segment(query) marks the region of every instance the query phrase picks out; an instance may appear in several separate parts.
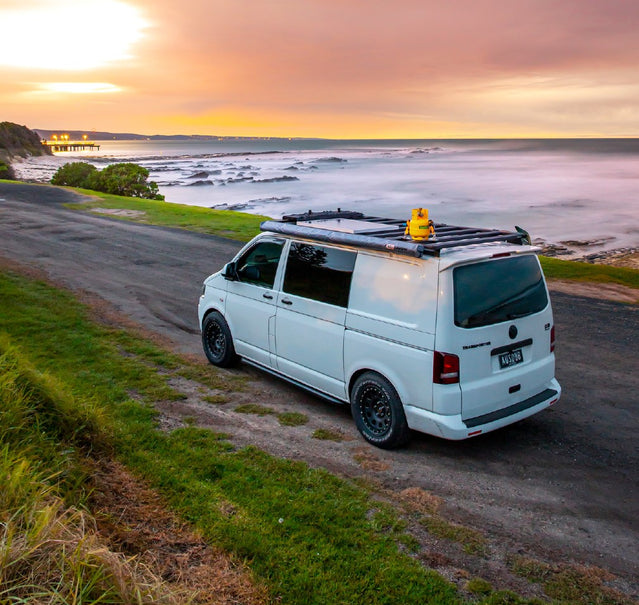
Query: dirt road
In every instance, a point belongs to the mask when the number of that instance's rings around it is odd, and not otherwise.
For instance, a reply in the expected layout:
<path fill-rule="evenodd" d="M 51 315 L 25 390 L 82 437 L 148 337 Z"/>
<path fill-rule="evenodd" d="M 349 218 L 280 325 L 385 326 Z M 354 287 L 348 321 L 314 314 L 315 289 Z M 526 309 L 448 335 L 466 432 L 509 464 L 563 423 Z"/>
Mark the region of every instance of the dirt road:
<path fill-rule="evenodd" d="M 639 375 L 637 357 L 639 334 L 639 307 L 558 293 L 552 295 L 557 331 L 557 376 L 565 392 L 559 405 L 514 426 L 457 444 L 418 434 L 405 450 L 386 452 L 372 448 L 359 438 L 347 411 L 244 366 L 237 371 L 250 374 L 261 402 L 280 410 L 305 412 L 311 419 L 307 426 L 282 428 L 273 416 L 255 417 L 235 413 L 229 406 L 210 406 L 192 398 L 163 410 L 169 419 L 195 415 L 201 423 L 231 433 L 238 444 L 252 443 L 275 454 L 302 460 L 348 476 L 366 476 L 395 491 L 418 486 L 443 498 L 447 516 L 487 532 L 495 545 L 501 545 L 505 550 L 602 566 L 623 577 L 636 595 L 639 591 L 639 458 L 637 434 L 639 427 Z M 71 193 L 47 186 L 0 184 L 0 256 L 45 271 L 54 282 L 101 297 L 136 322 L 172 340 L 179 351 L 200 354 L 196 307 L 202 280 L 228 260 L 241 245 L 228 240 L 171 229 L 157 228 L 74 212 L 60 206 L 62 202 L 78 199 Z M 315 428 L 339 429 L 347 438 L 341 442 L 325 442 L 309 438 Z"/>

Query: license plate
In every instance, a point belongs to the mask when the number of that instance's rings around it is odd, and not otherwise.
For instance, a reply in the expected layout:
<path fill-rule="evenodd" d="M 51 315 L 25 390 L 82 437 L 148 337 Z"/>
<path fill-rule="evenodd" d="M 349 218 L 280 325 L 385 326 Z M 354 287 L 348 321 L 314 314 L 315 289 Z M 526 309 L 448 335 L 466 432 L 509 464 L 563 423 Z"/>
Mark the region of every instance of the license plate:
<path fill-rule="evenodd" d="M 499 355 L 499 364 L 501 369 L 507 368 L 518 364 L 523 362 L 523 354 L 521 349 L 516 349 Z"/>

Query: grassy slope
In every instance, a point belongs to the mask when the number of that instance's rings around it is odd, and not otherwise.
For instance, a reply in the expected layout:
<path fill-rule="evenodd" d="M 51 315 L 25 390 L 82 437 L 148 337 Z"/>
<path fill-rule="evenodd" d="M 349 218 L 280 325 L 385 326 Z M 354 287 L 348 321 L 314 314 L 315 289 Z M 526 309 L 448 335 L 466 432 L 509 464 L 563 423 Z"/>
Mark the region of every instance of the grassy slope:
<path fill-rule="evenodd" d="M 57 381 L 36 371 L 10 344 L 6 336 L 0 336 L 0 521 L 0 603 L 129 603 L 138 602 L 138 596 L 147 602 L 177 603 L 164 588 L 161 581 L 135 562 L 109 550 L 95 531 L 92 516 L 80 507 L 84 495 L 85 469 L 81 452 L 103 450 L 110 440 L 108 428 L 110 424 L 94 401 L 72 398 Z"/>
<path fill-rule="evenodd" d="M 381 509 L 364 490 L 323 471 L 310 469 L 306 464 L 273 458 L 253 447 L 235 451 L 224 436 L 190 426 L 167 435 L 156 429 L 152 401 L 180 397 L 165 382 L 172 374 L 184 370 L 179 359 L 119 330 L 101 327 L 88 320 L 85 310 L 68 294 L 15 276 L 1 275 L 0 280 L 0 330 L 9 334 L 11 339 L 38 368 L 54 374 L 77 401 L 94 401 L 98 410 L 112 418 L 114 447 L 123 461 L 162 491 L 169 503 L 213 541 L 249 562 L 253 570 L 287 603 L 341 603 L 348 602 L 391 603 L 405 602 L 460 603 L 455 588 L 434 572 L 426 571 L 418 562 L 398 550 L 395 533 L 376 528 L 375 520 Z"/>
<path fill-rule="evenodd" d="M 23 384 L 36 399 L 42 399 L 39 415 L 23 415 L 18 398 L 7 397 L 0 407 L 0 454 L 11 435 L 10 426 L 29 431 L 11 442 L 14 457 L 4 473 L 0 455 L 0 481 L 13 478 L 25 460 L 39 471 L 28 481 L 48 491 L 47 478 L 59 473 L 60 496 L 72 501 L 82 495 L 82 469 L 77 466 L 74 450 L 112 448 L 123 462 L 160 490 L 170 505 L 200 530 L 205 538 L 245 561 L 270 588 L 273 598 L 285 603 L 407 603 L 456 604 L 464 602 L 455 588 L 397 545 L 412 543 L 394 509 L 375 500 L 368 491 L 322 470 L 311 469 L 304 463 L 275 458 L 253 447 L 236 450 L 225 435 L 189 426 L 167 434 L 157 429 L 154 401 L 181 398 L 167 383 L 175 375 L 206 378 L 208 387 L 233 388 L 233 376 L 210 367 L 195 366 L 125 331 L 94 324 L 85 308 L 69 294 L 16 275 L 0 273 L 0 357 L 6 348 L 7 337 L 38 370 L 50 373 L 53 387 L 39 388 L 40 379 L 30 369 Z M 585 604 L 595 602 L 618 604 L 629 601 L 608 594 L 600 579 L 584 585 L 581 575 L 548 569 L 540 581 L 548 583 L 558 604 Z M 541 603 L 524 600 L 508 592 L 496 591 L 478 580 L 468 586 L 482 605 Z M 112 591 L 108 580 L 114 573 L 94 560 L 81 569 L 99 570 L 100 586 Z M 2 520 L 20 512 L 21 502 L 12 501 L 0 511 Z M 0 361 L 0 386 L 10 384 L 11 374 Z M 37 511 L 47 507 L 45 502 L 35 500 L 30 509 Z M 0 527 L 0 558 L 7 541 Z M 93 590 L 92 572 L 81 589 Z M 0 602 L 5 588 L 0 564 Z M 64 555 L 44 558 L 67 564 Z M 0 484 L 0 503 L 7 489 Z M 14 448 L 22 440 L 27 450 Z M 76 587 L 77 572 L 69 581 Z M 67 590 L 64 582 L 53 589 Z M 526 573 L 534 562 L 525 561 Z M 131 602 L 116 598 L 110 602 Z M 18 584 L 25 578 L 17 573 Z"/>
<path fill-rule="evenodd" d="M 541 263 L 546 277 L 551 279 L 574 280 L 587 282 L 604 283 L 614 283 L 632 288 L 639 289 L 639 271 L 629 268 L 617 267 L 605 265 L 585 263 L 574 261 L 567 261 L 559 259 L 546 257 L 541 257 Z"/>
<path fill-rule="evenodd" d="M 134 210 L 145 212 L 141 217 L 120 217 L 126 220 L 130 220 L 156 225 L 176 227 L 247 241 L 259 232 L 259 223 L 269 217 L 230 211 L 222 211 L 199 207 L 147 200 L 140 200 L 82 190 L 76 190 L 81 193 L 95 197 L 94 201 L 76 204 L 67 204 L 69 208 L 88 211 L 99 208 Z M 615 283 L 639 290 L 639 271 L 627 268 L 620 268 L 603 265 L 596 265 L 545 257 L 540 257 L 547 279 L 564 279 L 604 283 Z"/>
<path fill-rule="evenodd" d="M 92 202 L 68 204 L 70 209 L 91 210 L 103 208 L 110 209 L 121 209 L 145 212 L 143 216 L 137 217 L 116 217 L 143 223 L 181 228 L 203 233 L 207 233 L 248 242 L 259 230 L 259 224 L 268 217 L 231 211 L 217 210 L 201 207 L 184 205 L 158 201 L 129 198 L 80 189 L 73 189 L 78 192 L 96 198 Z"/>

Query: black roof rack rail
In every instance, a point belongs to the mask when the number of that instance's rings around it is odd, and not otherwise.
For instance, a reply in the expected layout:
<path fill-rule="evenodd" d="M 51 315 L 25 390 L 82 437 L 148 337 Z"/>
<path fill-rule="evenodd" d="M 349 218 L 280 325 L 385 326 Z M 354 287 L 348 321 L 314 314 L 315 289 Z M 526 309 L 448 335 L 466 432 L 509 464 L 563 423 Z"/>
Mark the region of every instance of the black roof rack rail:
<path fill-rule="evenodd" d="M 260 228 L 266 231 L 330 242 L 358 246 L 365 248 L 392 252 L 415 257 L 430 256 L 440 256 L 441 251 L 450 248 L 467 246 L 486 243 L 500 243 L 529 244 L 528 234 L 522 230 L 511 232 L 491 229 L 467 227 L 434 223 L 436 235 L 425 242 L 415 241 L 404 235 L 406 220 L 393 219 L 366 215 L 360 212 L 339 209 L 335 210 L 284 215 L 280 221 L 270 220 L 261 223 Z M 379 229 L 367 229 L 362 233 L 340 231 L 321 226 L 321 221 L 330 221 L 334 219 L 347 219 L 379 225 Z M 319 221 L 318 226 L 312 226 L 313 221 Z"/>

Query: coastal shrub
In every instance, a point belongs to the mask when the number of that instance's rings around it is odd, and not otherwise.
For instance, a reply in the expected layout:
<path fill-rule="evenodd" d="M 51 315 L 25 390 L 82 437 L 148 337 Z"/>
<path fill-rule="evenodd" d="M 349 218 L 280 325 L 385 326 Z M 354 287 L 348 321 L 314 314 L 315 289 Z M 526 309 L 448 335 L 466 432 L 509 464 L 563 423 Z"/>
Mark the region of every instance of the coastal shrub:
<path fill-rule="evenodd" d="M 87 188 L 93 188 L 88 186 L 93 178 L 98 172 L 96 167 L 86 162 L 73 162 L 66 164 L 58 169 L 50 181 L 54 185 L 69 186 Z"/>
<path fill-rule="evenodd" d="M 75 162 L 66 164 L 58 169 L 52 178 L 51 183 L 55 185 L 63 185 L 76 187 L 128 197 L 158 200 L 164 200 L 164 196 L 158 194 L 158 187 L 156 183 L 147 181 L 149 174 L 148 170 L 136 164 L 130 163 L 119 163 L 110 165 L 100 171 L 94 166 L 86 162 Z"/>
<path fill-rule="evenodd" d="M 15 174 L 11 166 L 5 163 L 0 161 L 0 179 L 15 180 Z"/>
<path fill-rule="evenodd" d="M 97 179 L 97 187 L 92 187 L 99 191 L 111 194 L 148 199 L 165 199 L 158 194 L 158 186 L 154 181 L 147 182 L 149 171 L 145 168 L 133 163 L 119 163 L 107 166 L 105 169 L 98 173 L 97 177 L 91 177 Z"/>

